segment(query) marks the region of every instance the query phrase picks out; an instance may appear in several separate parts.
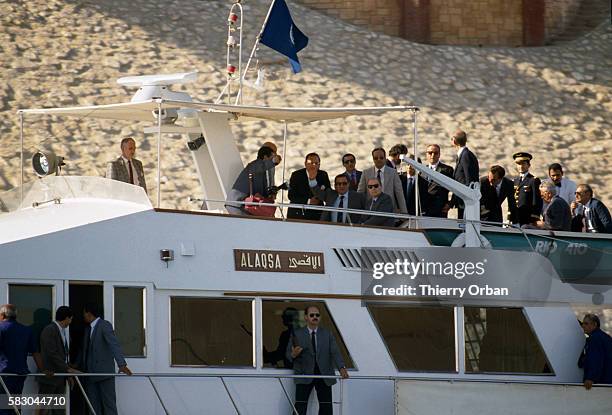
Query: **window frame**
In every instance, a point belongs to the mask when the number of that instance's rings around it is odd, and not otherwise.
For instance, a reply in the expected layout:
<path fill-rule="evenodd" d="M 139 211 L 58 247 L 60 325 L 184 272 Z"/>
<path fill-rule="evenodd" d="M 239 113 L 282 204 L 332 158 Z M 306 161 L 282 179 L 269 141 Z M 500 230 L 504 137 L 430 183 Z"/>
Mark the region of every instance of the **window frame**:
<path fill-rule="evenodd" d="M 468 371 L 467 364 L 465 364 L 467 356 L 466 357 L 467 349 L 465 346 L 465 335 L 464 338 L 464 351 L 463 356 L 458 357 L 464 361 L 465 367 L 464 373 L 469 376 L 489 375 L 518 376 L 556 376 L 555 370 L 546 352 L 546 349 L 543 347 L 539 337 L 530 320 L 526 312 L 525 307 L 517 306 L 492 306 L 470 305 L 463 307 L 463 325 L 462 329 L 465 333 L 465 308 L 505 309 L 516 309 L 520 310 L 528 326 L 543 354 L 546 362 L 551 371 L 550 373 L 517 372 L 507 372 L 485 371 Z"/>
<path fill-rule="evenodd" d="M 208 295 L 204 296 L 192 295 L 177 295 L 169 294 L 168 299 L 168 360 L 170 368 L 192 368 L 207 369 L 211 368 L 222 369 L 250 369 L 257 370 L 256 340 L 258 335 L 256 328 L 255 297 L 240 297 L 212 296 Z M 174 364 L 172 361 L 172 298 L 204 300 L 229 301 L 236 301 L 251 302 L 252 345 L 251 350 L 252 361 L 251 366 L 247 365 L 196 365 Z"/>
<path fill-rule="evenodd" d="M 458 314 L 456 305 L 434 304 L 433 303 L 421 304 L 391 303 L 375 301 L 373 302 L 366 302 L 365 305 L 373 324 L 376 329 L 379 336 L 395 369 L 399 373 L 409 373 L 442 374 L 460 374 L 459 357 L 459 351 L 457 327 L 457 316 Z M 377 322 L 373 315 L 370 306 L 384 306 L 390 308 L 448 308 L 453 310 L 453 319 L 452 323 L 454 339 L 453 340 L 453 358 L 455 369 L 454 371 L 424 370 L 400 370 L 397 365 L 396 361 L 393 356 Z"/>

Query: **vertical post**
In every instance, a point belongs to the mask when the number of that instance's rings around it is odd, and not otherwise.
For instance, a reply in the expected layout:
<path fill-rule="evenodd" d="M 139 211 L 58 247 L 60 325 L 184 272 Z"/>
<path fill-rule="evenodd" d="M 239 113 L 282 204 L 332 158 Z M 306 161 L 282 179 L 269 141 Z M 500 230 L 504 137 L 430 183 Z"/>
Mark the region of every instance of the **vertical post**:
<path fill-rule="evenodd" d="M 162 102 L 160 99 L 158 102 L 158 128 L 157 157 L 157 200 L 156 207 L 160 209 L 161 197 L 161 139 L 162 131 L 161 133 L 162 119 Z"/>
<path fill-rule="evenodd" d="M 283 143 L 283 160 L 282 179 L 282 183 L 285 183 L 286 161 L 287 138 L 288 130 L 287 121 L 284 122 Z M 284 203 L 284 190 L 282 190 L 281 193 L 281 203 Z M 280 210 L 284 218 L 283 209 L 282 205 Z"/>
<path fill-rule="evenodd" d="M 465 334 L 464 307 L 462 306 L 456 306 L 455 309 L 455 321 L 456 345 L 455 350 L 457 351 L 456 362 L 456 367 L 459 374 L 463 374 L 466 372 L 465 359 Z"/>
<path fill-rule="evenodd" d="M 343 388 L 344 382 L 343 384 L 344 379 L 341 377 L 339 380 L 339 387 L 340 391 L 339 392 L 340 396 L 339 403 L 339 415 L 343 415 L 343 396 L 344 398 Z"/>
<path fill-rule="evenodd" d="M 264 30 L 268 20 L 271 12 L 276 0 L 273 0 L 269 8 L 259 33 L 256 39 L 245 68 L 243 77 L 246 77 L 251 61 L 254 56 L 261 39 Z M 240 103 L 242 91 L 241 89 L 238 93 L 236 100 L 236 104 Z"/>
<path fill-rule="evenodd" d="M 413 148 L 414 160 L 417 161 L 418 159 L 417 149 L 418 147 L 417 122 L 417 111 L 419 111 L 415 108 L 411 111 L 413 111 Z M 418 179 L 419 179 L 419 174 L 417 171 L 416 176 L 416 182 L 414 187 L 415 191 L 415 216 L 420 216 L 420 207 Z"/>
<path fill-rule="evenodd" d="M 23 202 L 23 197 L 24 175 L 24 142 L 23 119 L 23 112 L 19 110 L 20 128 L 20 206 Z"/>

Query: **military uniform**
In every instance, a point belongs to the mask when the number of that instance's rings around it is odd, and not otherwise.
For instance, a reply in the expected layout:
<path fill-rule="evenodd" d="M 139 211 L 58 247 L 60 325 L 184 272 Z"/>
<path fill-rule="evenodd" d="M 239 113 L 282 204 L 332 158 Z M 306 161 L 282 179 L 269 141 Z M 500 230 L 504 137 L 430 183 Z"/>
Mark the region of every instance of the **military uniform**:
<path fill-rule="evenodd" d="M 514 196 L 516 204 L 516 209 L 511 214 L 510 220 L 514 224 L 521 224 L 519 225 L 531 224 L 539 220 L 542 209 L 543 201 L 540 194 L 539 187 L 541 183 L 540 179 L 527 172 L 514 178 Z M 533 157 L 528 153 L 517 153 L 512 156 L 518 164 L 523 161 L 530 161 Z"/>

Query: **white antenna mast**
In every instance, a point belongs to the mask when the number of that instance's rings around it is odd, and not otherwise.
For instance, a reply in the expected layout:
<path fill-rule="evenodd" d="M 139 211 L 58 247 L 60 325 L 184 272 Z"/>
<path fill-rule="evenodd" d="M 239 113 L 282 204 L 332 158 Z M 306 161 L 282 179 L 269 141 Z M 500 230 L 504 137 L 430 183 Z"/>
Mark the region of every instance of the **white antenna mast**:
<path fill-rule="evenodd" d="M 227 21 L 228 28 L 226 60 L 227 80 L 226 85 L 215 102 L 218 103 L 223 99 L 223 96 L 227 94 L 227 103 L 231 105 L 231 86 L 236 80 L 240 81 L 236 98 L 236 103 L 241 102 L 241 95 L 243 82 L 242 69 L 242 44 L 243 10 L 239 0 L 234 0 L 234 4 L 231 6 Z M 237 67 L 236 63 L 237 58 Z"/>

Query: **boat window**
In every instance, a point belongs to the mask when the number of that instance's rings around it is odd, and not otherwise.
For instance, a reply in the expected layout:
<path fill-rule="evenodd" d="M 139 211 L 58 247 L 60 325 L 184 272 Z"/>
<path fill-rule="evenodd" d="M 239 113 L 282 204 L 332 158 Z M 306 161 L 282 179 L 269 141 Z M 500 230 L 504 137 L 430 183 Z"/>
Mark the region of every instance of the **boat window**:
<path fill-rule="evenodd" d="M 171 365 L 208 366 L 253 366 L 253 323 L 252 300 L 217 299 L 185 297 L 171 297 L 170 305 L 171 311 Z"/>
<path fill-rule="evenodd" d="M 47 285 L 41 285 L 9 284 L 9 303 L 14 304 L 17 309 L 17 320 L 22 324 L 30 327 L 33 331 L 36 340 L 36 344 L 40 344 L 38 340 L 41 332 L 45 326 L 51 323 L 53 316 L 53 286 Z"/>
<path fill-rule="evenodd" d="M 396 366 L 399 371 L 456 372 L 455 327 L 454 308 L 438 306 L 401 306 L 377 304 L 369 304 L 368 308 L 377 327 Z"/>
<path fill-rule="evenodd" d="M 292 368 L 292 364 L 286 359 L 285 354 L 292 330 L 305 327 L 304 313 L 306 307 L 312 305 L 317 307 L 321 314 L 320 325 L 331 331 L 335 338 L 346 368 L 354 368 L 354 363 L 336 325 L 323 301 L 262 300 L 262 312 L 263 330 L 262 334 L 264 367 L 273 368 Z"/>
<path fill-rule="evenodd" d="M 465 346 L 466 372 L 478 372 L 548 374 L 552 373 L 551 367 L 547 360 L 542 348 L 527 320 L 521 308 L 492 308 L 464 307 L 465 331 Z"/>
<path fill-rule="evenodd" d="M 114 287 L 114 323 L 116 335 L 121 345 L 124 354 L 128 357 L 144 357 L 146 353 L 145 346 L 145 287 Z"/>

